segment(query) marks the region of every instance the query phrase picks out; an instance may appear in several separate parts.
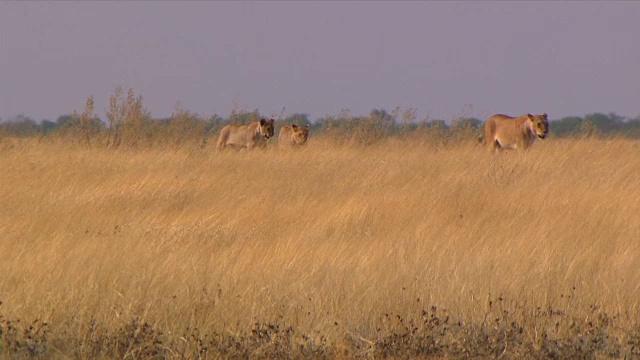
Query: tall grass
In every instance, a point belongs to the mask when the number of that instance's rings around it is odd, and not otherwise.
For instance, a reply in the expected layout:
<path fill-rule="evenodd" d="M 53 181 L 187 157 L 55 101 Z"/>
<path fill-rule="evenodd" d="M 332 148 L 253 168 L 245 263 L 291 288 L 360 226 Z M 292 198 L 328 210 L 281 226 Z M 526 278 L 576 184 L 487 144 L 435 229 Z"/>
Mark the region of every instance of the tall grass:
<path fill-rule="evenodd" d="M 288 153 L 274 150 L 216 154 L 212 149 L 129 149 L 85 148 L 44 141 L 4 140 L 0 177 L 0 331 L 0 352 L 33 355 L 44 354 L 76 357 L 219 356 L 279 357 L 434 356 L 546 357 L 551 356 L 636 356 L 640 351 L 639 311 L 640 287 L 640 144 L 622 139 L 549 140 L 537 143 L 528 153 L 506 152 L 493 155 L 473 143 L 434 147 L 415 139 L 390 138 L 366 147 L 343 145 L 315 136 L 305 150 Z"/>

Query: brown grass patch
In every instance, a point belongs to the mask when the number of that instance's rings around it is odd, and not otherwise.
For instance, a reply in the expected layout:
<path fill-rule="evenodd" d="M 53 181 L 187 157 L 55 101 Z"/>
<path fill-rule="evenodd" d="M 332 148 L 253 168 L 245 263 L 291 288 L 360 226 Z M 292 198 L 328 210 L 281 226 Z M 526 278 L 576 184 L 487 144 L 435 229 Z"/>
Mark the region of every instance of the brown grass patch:
<path fill-rule="evenodd" d="M 273 150 L 216 154 L 209 145 L 205 150 L 120 150 L 66 146 L 56 143 L 3 139 L 0 180 L 0 353 L 11 354 L 87 357 L 330 357 L 387 356 L 576 357 L 640 355 L 638 308 L 640 293 L 640 146 L 636 142 L 618 139 L 550 140 L 538 143 L 527 153 L 508 152 L 492 155 L 477 145 L 434 147 L 414 142 L 390 140 L 366 147 L 335 146 L 317 136 L 301 151 L 284 153 Z M 18 319 L 41 326 L 15 325 Z"/>

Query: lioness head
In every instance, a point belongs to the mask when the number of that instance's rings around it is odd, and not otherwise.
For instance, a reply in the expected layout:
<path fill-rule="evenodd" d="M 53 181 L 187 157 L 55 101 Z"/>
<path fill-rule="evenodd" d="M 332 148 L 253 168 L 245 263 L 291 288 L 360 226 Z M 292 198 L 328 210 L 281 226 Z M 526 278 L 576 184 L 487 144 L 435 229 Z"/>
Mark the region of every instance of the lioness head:
<path fill-rule="evenodd" d="M 310 126 L 309 124 L 303 127 L 293 124 L 291 125 L 292 131 L 292 138 L 293 142 L 297 145 L 301 145 L 305 144 L 309 136 L 309 132 Z"/>
<path fill-rule="evenodd" d="M 274 136 L 274 119 L 267 120 L 265 119 L 261 119 L 259 123 L 259 130 L 262 135 L 267 139 Z"/>
<path fill-rule="evenodd" d="M 540 115 L 535 115 L 527 114 L 528 119 L 532 122 L 532 129 L 540 139 L 544 139 L 548 132 L 548 122 L 547 115 L 548 114 L 544 113 Z"/>

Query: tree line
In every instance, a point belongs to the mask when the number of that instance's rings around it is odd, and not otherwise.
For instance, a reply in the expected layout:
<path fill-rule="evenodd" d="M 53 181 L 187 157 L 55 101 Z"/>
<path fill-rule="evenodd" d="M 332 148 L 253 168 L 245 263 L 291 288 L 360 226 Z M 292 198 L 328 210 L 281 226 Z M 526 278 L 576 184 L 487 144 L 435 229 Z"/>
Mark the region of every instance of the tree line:
<path fill-rule="evenodd" d="M 471 117 L 462 117 L 448 121 L 423 119 L 417 121 L 416 110 L 395 108 L 390 111 L 383 109 L 374 109 L 366 116 L 355 116 L 345 109 L 337 115 L 311 120 L 308 114 L 298 113 L 286 116 L 273 114 L 266 116 L 257 110 L 234 109 L 228 117 L 224 118 L 216 114 L 207 117 L 185 110 L 178 103 L 170 118 L 154 119 L 144 105 L 142 96 L 135 94 L 130 88 L 126 95 L 122 88 L 117 88 L 110 98 L 105 120 L 99 118 L 95 112 L 93 96 L 88 97 L 83 111 L 60 116 L 55 121 L 45 120 L 38 122 L 24 115 L 18 115 L 6 121 L 0 121 L 0 136 L 23 137 L 68 137 L 87 146 L 103 146 L 116 148 L 121 146 L 138 147 L 159 144 L 178 147 L 189 143 L 204 146 L 212 133 L 217 134 L 221 128 L 230 123 L 245 124 L 264 118 L 277 118 L 279 124 L 310 125 L 314 134 L 327 136 L 338 142 L 368 144 L 390 136 L 404 136 L 416 138 L 429 138 L 437 142 L 463 140 L 481 135 L 484 121 Z M 611 113 L 594 113 L 583 116 L 564 117 L 550 122 L 550 134 L 555 137 L 596 136 L 600 137 L 617 136 L 640 139 L 640 116 L 630 119 Z"/>

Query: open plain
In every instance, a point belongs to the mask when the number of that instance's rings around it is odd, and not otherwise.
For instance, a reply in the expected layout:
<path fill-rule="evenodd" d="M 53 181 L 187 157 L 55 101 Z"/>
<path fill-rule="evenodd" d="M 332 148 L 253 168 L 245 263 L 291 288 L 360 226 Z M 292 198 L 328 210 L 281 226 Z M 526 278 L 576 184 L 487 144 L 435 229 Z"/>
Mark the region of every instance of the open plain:
<path fill-rule="evenodd" d="M 91 358 L 201 357 L 302 358 L 402 357 L 613 358 L 640 357 L 640 142 L 621 139 L 550 139 L 536 143 L 527 153 L 510 151 L 491 154 L 475 143 L 433 144 L 412 139 L 385 139 L 368 146 L 337 145 L 318 136 L 300 151 L 278 151 L 273 143 L 265 150 L 215 153 L 213 146 L 176 149 L 113 149 L 73 145 L 56 140 L 2 139 L 0 145 L 0 353 L 16 357 Z"/>

